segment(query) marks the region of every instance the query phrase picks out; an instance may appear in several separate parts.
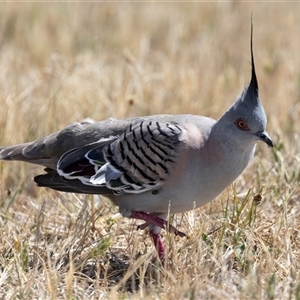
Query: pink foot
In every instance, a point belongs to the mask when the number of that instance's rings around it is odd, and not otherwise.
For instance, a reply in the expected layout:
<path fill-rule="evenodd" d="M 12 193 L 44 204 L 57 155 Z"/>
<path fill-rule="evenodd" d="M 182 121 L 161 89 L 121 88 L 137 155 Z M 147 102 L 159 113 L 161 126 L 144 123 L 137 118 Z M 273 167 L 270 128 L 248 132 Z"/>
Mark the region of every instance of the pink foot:
<path fill-rule="evenodd" d="M 165 228 L 167 225 L 169 232 L 173 233 L 178 236 L 182 237 L 186 236 L 186 234 L 178 230 L 173 226 L 171 225 L 165 220 L 155 215 L 143 212 L 132 212 L 130 218 L 133 218 L 145 221 L 145 223 L 138 226 L 138 229 L 144 229 L 148 227 L 150 225 L 154 225 L 160 228 L 166 229 Z M 150 226 L 149 231 L 149 233 L 152 239 L 160 260 L 163 260 L 165 256 L 164 252 L 165 248 L 163 241 L 160 235 L 160 233 L 154 232 L 154 231 Z"/>
<path fill-rule="evenodd" d="M 130 218 L 134 218 L 136 219 L 143 220 L 147 223 L 142 224 L 138 226 L 138 229 L 144 229 L 150 225 L 151 224 L 153 224 L 163 229 L 165 229 L 166 226 L 168 226 L 168 228 L 169 232 L 173 233 L 178 236 L 183 237 L 187 235 L 185 233 L 180 231 L 170 224 L 165 220 L 155 215 L 143 212 L 132 212 Z"/>

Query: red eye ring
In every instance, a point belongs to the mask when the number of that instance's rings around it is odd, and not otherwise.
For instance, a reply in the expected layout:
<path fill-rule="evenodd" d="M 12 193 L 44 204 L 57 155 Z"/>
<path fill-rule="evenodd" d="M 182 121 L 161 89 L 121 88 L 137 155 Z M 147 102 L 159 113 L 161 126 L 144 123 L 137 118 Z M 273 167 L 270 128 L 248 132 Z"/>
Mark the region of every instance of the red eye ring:
<path fill-rule="evenodd" d="M 251 129 L 248 126 L 247 122 L 244 119 L 240 118 L 236 120 L 234 124 L 238 127 L 237 128 L 243 131 L 248 131 Z"/>

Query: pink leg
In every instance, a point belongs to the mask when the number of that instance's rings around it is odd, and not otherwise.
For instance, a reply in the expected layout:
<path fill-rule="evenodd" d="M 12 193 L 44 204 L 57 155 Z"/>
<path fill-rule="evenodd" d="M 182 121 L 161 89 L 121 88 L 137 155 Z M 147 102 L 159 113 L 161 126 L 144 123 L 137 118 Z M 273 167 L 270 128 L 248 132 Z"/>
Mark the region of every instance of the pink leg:
<path fill-rule="evenodd" d="M 165 255 L 164 254 L 165 247 L 162 239 L 159 233 L 157 234 L 150 230 L 149 232 L 151 236 L 156 249 L 160 260 L 163 260 Z"/>
<path fill-rule="evenodd" d="M 164 229 L 167 225 L 170 233 L 171 232 L 182 237 L 186 236 L 186 234 L 178 230 L 173 226 L 169 224 L 168 223 L 167 221 L 155 215 L 143 212 L 132 212 L 130 218 L 133 218 L 145 221 L 145 223 L 138 226 L 138 229 L 144 229 L 149 226 L 149 233 L 152 239 L 160 260 L 164 260 L 164 253 L 165 247 L 162 239 L 160 235 L 160 228 Z M 159 227 L 159 231 L 155 230 L 155 226 Z"/>
<path fill-rule="evenodd" d="M 130 218 L 136 218 L 134 219 L 144 220 L 146 223 L 143 224 L 138 226 L 138 229 L 144 229 L 151 224 L 157 225 L 159 227 L 165 229 L 166 226 L 168 226 L 168 228 L 169 232 L 174 233 L 174 234 L 179 236 L 182 237 L 186 236 L 186 234 L 178 230 L 173 226 L 167 222 L 167 221 L 155 215 L 143 212 L 132 212 Z"/>

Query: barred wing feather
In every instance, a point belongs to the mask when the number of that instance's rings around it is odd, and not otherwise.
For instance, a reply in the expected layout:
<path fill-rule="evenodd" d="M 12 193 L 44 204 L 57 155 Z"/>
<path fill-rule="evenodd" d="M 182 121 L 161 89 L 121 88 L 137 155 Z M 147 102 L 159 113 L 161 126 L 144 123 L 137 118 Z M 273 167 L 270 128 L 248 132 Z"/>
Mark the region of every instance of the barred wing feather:
<path fill-rule="evenodd" d="M 116 194 L 129 193 L 141 193 L 150 190 L 159 188 L 167 178 L 171 167 L 176 162 L 177 154 L 179 150 L 180 140 L 183 130 L 184 129 L 174 123 L 161 122 L 151 121 L 141 121 L 130 124 L 121 136 L 97 142 L 63 155 L 58 164 L 58 174 L 68 179 L 78 179 L 86 185 L 105 186 L 110 189 Z"/>

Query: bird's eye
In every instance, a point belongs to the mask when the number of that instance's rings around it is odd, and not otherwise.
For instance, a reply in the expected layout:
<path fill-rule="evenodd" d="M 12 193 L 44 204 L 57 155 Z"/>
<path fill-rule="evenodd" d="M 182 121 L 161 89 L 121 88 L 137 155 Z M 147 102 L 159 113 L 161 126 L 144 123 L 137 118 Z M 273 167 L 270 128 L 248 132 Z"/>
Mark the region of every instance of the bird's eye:
<path fill-rule="evenodd" d="M 235 121 L 235 126 L 236 124 L 237 128 L 243 131 L 248 131 L 251 129 L 248 126 L 247 122 L 243 119 L 240 118 Z"/>

